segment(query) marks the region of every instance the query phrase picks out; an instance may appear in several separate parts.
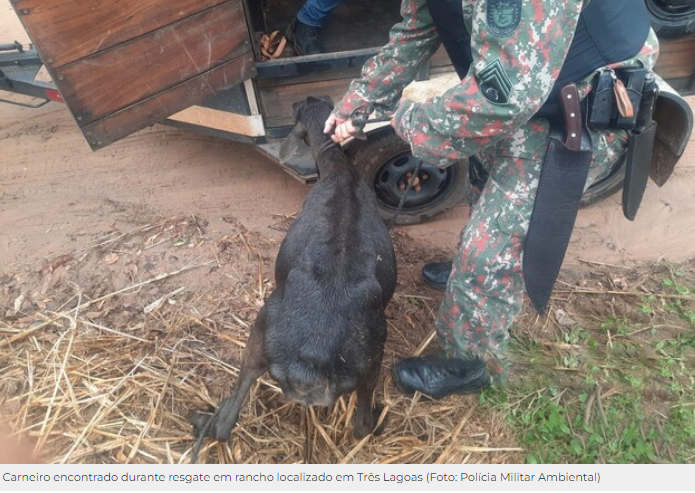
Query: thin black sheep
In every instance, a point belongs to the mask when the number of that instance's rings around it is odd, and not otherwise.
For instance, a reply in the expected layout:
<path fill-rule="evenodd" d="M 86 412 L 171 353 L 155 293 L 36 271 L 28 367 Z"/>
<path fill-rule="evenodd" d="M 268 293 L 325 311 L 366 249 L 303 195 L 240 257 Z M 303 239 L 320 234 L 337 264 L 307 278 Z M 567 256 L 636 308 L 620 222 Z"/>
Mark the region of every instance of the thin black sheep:
<path fill-rule="evenodd" d="M 307 99 L 292 105 L 297 125 L 292 135 L 302 137 L 310 148 L 317 163 L 320 178 L 305 200 L 302 211 L 290 227 L 280 249 L 275 266 L 276 288 L 262 308 L 250 333 L 243 359 L 237 387 L 212 417 L 197 415 L 193 420 L 197 432 L 219 440 L 228 440 L 252 384 L 267 371 L 278 383 L 286 397 L 309 406 L 331 406 L 339 396 L 356 390 L 358 400 L 354 425 L 354 436 L 360 439 L 373 431 L 381 408 L 373 405 L 373 393 L 379 376 L 386 336 L 386 321 L 384 311 L 394 292 L 396 283 L 396 260 L 389 232 L 378 213 L 374 196 L 348 161 L 342 149 L 323 133 L 323 126 L 333 107 L 330 97 Z"/>

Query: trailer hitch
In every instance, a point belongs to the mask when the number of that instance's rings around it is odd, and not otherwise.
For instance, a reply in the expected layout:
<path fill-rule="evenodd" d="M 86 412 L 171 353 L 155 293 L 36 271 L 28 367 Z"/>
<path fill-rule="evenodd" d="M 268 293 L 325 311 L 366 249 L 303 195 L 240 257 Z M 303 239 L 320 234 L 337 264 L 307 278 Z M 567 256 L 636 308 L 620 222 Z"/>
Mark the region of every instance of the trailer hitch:
<path fill-rule="evenodd" d="M 15 101 L 3 98 L 0 98 L 0 103 L 6 103 L 11 104 L 17 106 L 35 109 L 41 107 L 50 102 L 50 99 L 43 97 L 35 95 L 29 96 L 41 99 L 38 103 L 33 104 L 20 102 L 21 101 Z M 11 92 L 15 92 L 20 93 L 13 87 L 13 81 L 7 77 L 7 75 L 0 69 L 0 90 Z"/>
<path fill-rule="evenodd" d="M 16 51 L 20 53 L 24 53 L 24 48 L 22 44 L 17 41 L 13 42 L 15 43 L 5 44 L 0 44 L 0 51 Z"/>

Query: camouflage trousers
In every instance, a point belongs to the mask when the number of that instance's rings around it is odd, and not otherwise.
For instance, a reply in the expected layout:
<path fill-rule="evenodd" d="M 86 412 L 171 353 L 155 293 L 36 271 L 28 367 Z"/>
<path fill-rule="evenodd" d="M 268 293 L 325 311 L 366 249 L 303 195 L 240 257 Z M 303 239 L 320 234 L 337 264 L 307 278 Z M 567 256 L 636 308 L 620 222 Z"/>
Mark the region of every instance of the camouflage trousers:
<path fill-rule="evenodd" d="M 435 324 L 440 341 L 449 357 L 463 357 L 480 356 L 486 360 L 491 374 L 497 382 L 504 382 L 508 376 L 509 365 L 505 354 L 512 322 L 522 309 L 525 286 L 522 271 L 523 246 L 533 208 L 541 169 L 545 158 L 549 135 L 549 123 L 544 119 L 533 119 L 505 140 L 481 152 L 477 157 L 490 175 L 482 191 L 469 193 L 470 220 L 462 232 L 458 252 L 455 256 L 451 274 Z M 624 131 L 592 131 L 593 158 L 586 187 L 606 176 L 614 164 L 625 151 L 628 134 Z"/>

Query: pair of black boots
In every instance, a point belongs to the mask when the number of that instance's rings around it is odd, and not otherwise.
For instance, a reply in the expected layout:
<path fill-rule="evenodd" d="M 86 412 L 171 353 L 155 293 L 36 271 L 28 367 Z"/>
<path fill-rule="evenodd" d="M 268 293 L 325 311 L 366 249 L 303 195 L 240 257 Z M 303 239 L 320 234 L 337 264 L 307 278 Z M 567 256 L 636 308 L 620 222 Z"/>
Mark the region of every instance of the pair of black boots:
<path fill-rule="evenodd" d="M 436 399 L 442 398 L 452 394 L 477 393 L 491 384 L 486 362 L 481 359 L 466 360 L 454 358 L 414 357 L 402 360 L 397 363 L 392 371 L 395 384 L 406 394 L 411 394 L 417 391 Z M 427 263 L 423 268 L 422 276 L 425 283 L 436 289 L 445 290 L 452 266 L 451 262 Z"/>

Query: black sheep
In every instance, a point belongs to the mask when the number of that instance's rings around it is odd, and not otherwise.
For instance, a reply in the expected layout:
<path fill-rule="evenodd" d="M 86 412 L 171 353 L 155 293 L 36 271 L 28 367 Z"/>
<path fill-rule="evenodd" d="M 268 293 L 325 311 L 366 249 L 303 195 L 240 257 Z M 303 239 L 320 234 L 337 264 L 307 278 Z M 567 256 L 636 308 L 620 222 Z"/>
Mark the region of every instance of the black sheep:
<path fill-rule="evenodd" d="M 379 376 L 387 330 L 384 310 L 394 293 L 396 282 L 396 260 L 389 232 L 378 213 L 374 195 L 348 161 L 341 147 L 335 144 L 323 132 L 323 126 L 333 107 L 330 97 L 306 99 L 293 105 L 293 112 L 297 125 L 290 138 L 302 138 L 310 148 L 317 163 L 319 179 L 306 198 L 301 212 L 289 229 L 278 254 L 275 270 L 276 288 L 261 310 L 251 331 L 243 359 L 237 387 L 212 417 L 197 415 L 193 420 L 198 433 L 206 434 L 218 440 L 228 440 L 238 418 L 241 406 L 254 382 L 267 371 L 278 383 L 286 397 L 309 406 L 331 406 L 339 396 L 356 390 L 358 399 L 353 435 L 360 439 L 373 431 L 381 409 L 373 404 L 373 393 Z"/>

